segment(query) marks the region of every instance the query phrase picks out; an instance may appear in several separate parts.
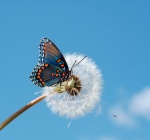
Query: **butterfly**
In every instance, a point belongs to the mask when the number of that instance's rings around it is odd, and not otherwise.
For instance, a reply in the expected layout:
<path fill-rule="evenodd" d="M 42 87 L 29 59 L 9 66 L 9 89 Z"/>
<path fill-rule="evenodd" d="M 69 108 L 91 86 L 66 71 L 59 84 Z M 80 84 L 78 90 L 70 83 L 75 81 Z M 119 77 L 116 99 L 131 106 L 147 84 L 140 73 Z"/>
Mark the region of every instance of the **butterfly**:
<path fill-rule="evenodd" d="M 35 68 L 33 70 L 30 77 L 31 81 L 36 85 L 42 87 L 56 85 L 63 82 L 64 81 L 68 79 L 71 74 L 71 71 L 73 70 L 69 70 L 67 63 L 64 57 L 60 51 L 57 47 L 52 41 L 47 38 L 42 38 L 40 42 L 39 49 L 40 52 L 39 57 L 39 61 Z"/>

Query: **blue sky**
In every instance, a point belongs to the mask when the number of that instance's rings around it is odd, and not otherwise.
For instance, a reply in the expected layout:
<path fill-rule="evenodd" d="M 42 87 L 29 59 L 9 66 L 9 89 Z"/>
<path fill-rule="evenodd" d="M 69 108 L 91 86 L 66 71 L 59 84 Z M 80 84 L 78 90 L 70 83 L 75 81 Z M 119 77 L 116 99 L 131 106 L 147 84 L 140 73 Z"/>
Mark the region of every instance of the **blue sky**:
<path fill-rule="evenodd" d="M 38 48 L 39 42 L 42 37 L 47 37 L 53 41 L 60 49 L 64 53 L 71 53 L 75 52 L 85 54 L 93 59 L 101 70 L 103 75 L 104 82 L 101 102 L 102 110 L 100 114 L 96 115 L 96 111 L 86 115 L 86 116 L 72 121 L 69 129 L 67 126 L 70 120 L 51 113 L 44 101 L 41 102 L 24 113 L 15 120 L 0 132 L 0 140 L 7 140 L 13 139 L 18 140 L 36 139 L 37 140 L 45 139 L 84 140 L 150 140 L 149 132 L 150 126 L 150 73 L 150 13 L 150 1 L 146 0 L 128 0 L 124 1 L 116 0 L 104 0 L 70 1 L 68 0 L 60 1 L 45 0 L 41 1 L 37 0 L 29 1 L 30 0 L 22 1 L 16 0 L 12 1 L 9 0 L 0 2 L 0 62 L 1 66 L 0 71 L 1 74 L 0 87 L 1 92 L 0 97 L 0 123 L 18 109 L 33 99 L 37 97 L 34 93 L 42 89 L 35 86 L 29 79 L 30 73 L 38 61 L 38 57 L 39 53 Z M 112 115 L 114 114 L 118 116 L 115 119 Z"/>

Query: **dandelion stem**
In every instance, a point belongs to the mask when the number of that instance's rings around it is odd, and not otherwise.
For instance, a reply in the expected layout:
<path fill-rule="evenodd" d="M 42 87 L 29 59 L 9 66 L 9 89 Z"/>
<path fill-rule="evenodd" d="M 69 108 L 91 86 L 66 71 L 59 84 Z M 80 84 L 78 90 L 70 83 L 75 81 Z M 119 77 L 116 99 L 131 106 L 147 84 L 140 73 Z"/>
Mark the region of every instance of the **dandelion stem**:
<path fill-rule="evenodd" d="M 28 109 L 42 100 L 46 97 L 48 96 L 46 95 L 42 95 L 38 97 L 27 104 L 20 109 L 9 117 L 4 121 L 0 124 L 0 130 L 1 130 L 12 121 L 21 114 Z"/>

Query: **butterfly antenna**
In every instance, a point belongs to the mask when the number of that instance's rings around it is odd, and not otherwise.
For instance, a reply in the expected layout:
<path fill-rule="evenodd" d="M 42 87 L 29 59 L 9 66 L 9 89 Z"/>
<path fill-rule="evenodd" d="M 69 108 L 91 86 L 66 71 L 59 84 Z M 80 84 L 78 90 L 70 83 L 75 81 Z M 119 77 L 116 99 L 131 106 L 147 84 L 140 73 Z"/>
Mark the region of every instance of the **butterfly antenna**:
<path fill-rule="evenodd" d="M 77 60 L 76 59 L 70 70 L 71 72 L 73 68 Z"/>
<path fill-rule="evenodd" d="M 76 66 L 88 56 L 86 56 L 82 58 L 79 62 L 75 64 L 74 62 L 74 65 L 71 67 L 74 68 Z M 76 62 L 76 61 L 75 60 L 75 62 Z"/>

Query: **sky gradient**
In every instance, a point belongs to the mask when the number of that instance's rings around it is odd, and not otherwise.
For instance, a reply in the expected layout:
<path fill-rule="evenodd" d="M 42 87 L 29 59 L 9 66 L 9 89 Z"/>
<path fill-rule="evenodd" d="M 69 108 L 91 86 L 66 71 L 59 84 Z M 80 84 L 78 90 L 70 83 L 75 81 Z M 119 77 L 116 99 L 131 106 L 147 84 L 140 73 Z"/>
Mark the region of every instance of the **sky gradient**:
<path fill-rule="evenodd" d="M 25 1 L 13 0 L 0 1 L 0 62 L 1 66 L 0 71 L 1 74 L 0 87 L 1 92 L 0 97 L 0 123 L 18 109 L 40 95 L 35 92 L 40 92 L 42 89 L 34 85 L 29 79 L 30 74 L 37 63 L 39 54 L 38 46 L 42 37 L 46 37 L 53 41 L 59 48 L 63 54 L 68 53 L 79 53 L 84 54 L 93 59 L 101 71 L 103 76 L 104 83 L 103 88 L 100 106 L 98 109 L 88 114 L 84 117 L 76 119 L 72 121 L 69 128 L 67 128 L 70 120 L 52 113 L 46 105 L 44 100 L 24 113 L 16 119 L 0 132 L 0 140 L 8 140 L 12 139 L 19 140 L 27 140 L 34 139 L 39 140 L 43 139 L 64 140 L 150 140 L 149 132 L 150 126 L 150 37 L 150 1 L 146 0 L 128 0 L 124 1 L 116 0 L 103 0 L 72 1 L 66 0 L 62 1 L 42 0 Z M 118 117 L 113 117 L 114 114 Z"/>

